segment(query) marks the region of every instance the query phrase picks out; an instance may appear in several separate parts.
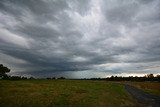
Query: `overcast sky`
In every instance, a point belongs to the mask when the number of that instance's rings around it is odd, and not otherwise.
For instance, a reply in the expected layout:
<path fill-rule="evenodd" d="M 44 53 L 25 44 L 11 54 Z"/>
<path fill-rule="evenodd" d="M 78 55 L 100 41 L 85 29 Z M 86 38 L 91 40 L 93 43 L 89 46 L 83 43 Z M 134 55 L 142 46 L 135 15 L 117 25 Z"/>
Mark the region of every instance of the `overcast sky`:
<path fill-rule="evenodd" d="M 132 75 L 143 75 L 149 73 L 160 74 L 160 0 L 0 0 L 0 62 L 11 69 L 10 75 L 32 76 L 37 77 L 54 77 L 64 76 L 70 78 L 81 78 L 102 77 L 106 77 L 112 75 L 119 75 L 123 76 Z"/>

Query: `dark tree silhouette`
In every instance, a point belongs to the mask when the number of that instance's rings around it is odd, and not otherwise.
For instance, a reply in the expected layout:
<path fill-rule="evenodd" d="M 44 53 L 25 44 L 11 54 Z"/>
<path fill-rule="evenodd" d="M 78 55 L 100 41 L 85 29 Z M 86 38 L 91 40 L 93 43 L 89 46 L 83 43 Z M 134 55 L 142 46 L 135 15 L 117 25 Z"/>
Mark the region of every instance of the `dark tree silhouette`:
<path fill-rule="evenodd" d="M 153 78 L 155 76 L 152 74 L 147 74 L 148 79 L 149 78 Z"/>
<path fill-rule="evenodd" d="M 57 79 L 65 79 L 65 77 L 60 77 Z"/>
<path fill-rule="evenodd" d="M 6 73 L 10 72 L 10 69 L 4 66 L 2 65 L 4 64 L 0 64 L 0 77 L 4 78 L 8 77 Z"/>

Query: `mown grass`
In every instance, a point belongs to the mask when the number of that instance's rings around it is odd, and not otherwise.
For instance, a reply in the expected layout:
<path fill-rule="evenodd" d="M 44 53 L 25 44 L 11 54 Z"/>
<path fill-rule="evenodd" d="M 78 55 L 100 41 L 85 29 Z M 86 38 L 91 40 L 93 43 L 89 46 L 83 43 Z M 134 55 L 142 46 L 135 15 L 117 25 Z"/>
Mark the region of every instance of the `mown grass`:
<path fill-rule="evenodd" d="M 127 82 L 127 84 L 134 86 L 146 92 L 151 94 L 160 96 L 160 82 Z"/>
<path fill-rule="evenodd" d="M 127 106 L 125 107 L 132 106 L 130 107 L 137 106 L 137 105 L 130 95 L 126 92 L 123 85 L 117 84 L 112 82 L 100 81 L 79 80 L 26 80 L 14 81 L 0 80 L 0 107 L 122 107 Z"/>

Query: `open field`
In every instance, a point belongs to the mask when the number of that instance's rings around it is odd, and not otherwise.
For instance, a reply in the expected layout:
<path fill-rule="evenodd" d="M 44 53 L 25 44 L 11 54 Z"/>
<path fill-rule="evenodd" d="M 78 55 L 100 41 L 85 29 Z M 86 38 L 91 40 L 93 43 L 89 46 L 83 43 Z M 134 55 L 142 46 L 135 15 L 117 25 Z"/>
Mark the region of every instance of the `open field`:
<path fill-rule="evenodd" d="M 160 83 L 158 82 L 126 82 L 126 84 L 128 84 L 140 89 L 148 93 L 155 95 L 159 95 L 160 97 Z"/>
<path fill-rule="evenodd" d="M 77 107 L 96 107 L 100 106 L 103 107 L 108 106 L 106 107 L 111 107 L 122 106 L 120 107 L 127 106 L 137 106 L 137 105 L 130 95 L 125 90 L 123 85 L 117 84 L 112 82 L 100 81 L 79 80 L 29 80 L 11 81 L 1 80 L 0 83 L 0 107 L 23 107 L 54 107 L 58 106 L 62 107 L 64 106 Z"/>

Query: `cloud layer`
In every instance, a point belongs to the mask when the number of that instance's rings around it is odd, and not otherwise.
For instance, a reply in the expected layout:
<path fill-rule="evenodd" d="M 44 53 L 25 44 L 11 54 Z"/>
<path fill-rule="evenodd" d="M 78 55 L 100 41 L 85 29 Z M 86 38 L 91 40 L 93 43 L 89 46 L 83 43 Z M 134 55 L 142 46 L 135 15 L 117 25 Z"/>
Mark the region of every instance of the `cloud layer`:
<path fill-rule="evenodd" d="M 12 69 L 11 75 L 21 75 L 41 77 L 50 76 L 65 76 L 71 78 L 96 77 L 104 77 L 115 74 L 130 74 L 160 73 L 160 30 L 160 0 L 132 0 L 128 1 L 124 0 L 120 1 L 116 0 L 46 0 L 32 1 L 34 0 L 1 0 L 0 3 L 0 62 L 8 66 Z"/>

